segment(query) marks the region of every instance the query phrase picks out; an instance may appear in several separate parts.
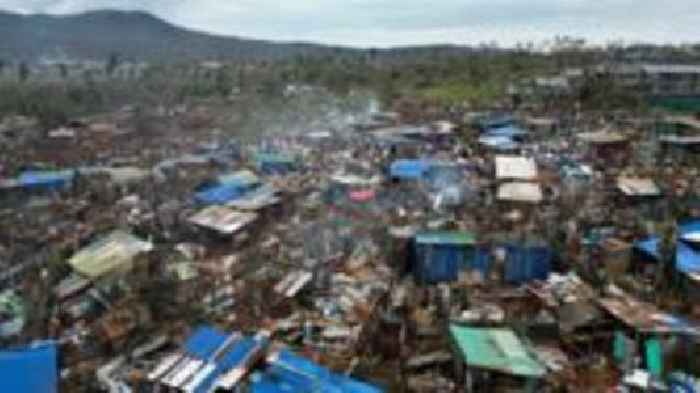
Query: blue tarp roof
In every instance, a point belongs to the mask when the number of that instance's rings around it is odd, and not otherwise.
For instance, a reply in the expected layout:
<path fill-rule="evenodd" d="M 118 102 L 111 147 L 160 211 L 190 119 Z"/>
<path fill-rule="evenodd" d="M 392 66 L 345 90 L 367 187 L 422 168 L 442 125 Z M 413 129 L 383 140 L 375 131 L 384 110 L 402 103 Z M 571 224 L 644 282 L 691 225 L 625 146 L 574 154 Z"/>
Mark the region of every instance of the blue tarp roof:
<path fill-rule="evenodd" d="M 251 393 L 306 393 L 310 392 L 327 393 L 382 393 L 381 389 L 373 386 L 333 372 L 307 359 L 286 350 L 280 351 L 276 360 L 272 360 L 267 372 L 259 378 L 254 378 L 251 388 Z"/>
<path fill-rule="evenodd" d="M 490 128 L 485 131 L 484 135 L 494 137 L 504 137 L 513 138 L 519 136 L 526 135 L 528 132 L 516 126 L 512 125 L 507 125 L 505 126 L 493 128 Z"/>
<path fill-rule="evenodd" d="M 57 349 L 54 343 L 42 343 L 34 346 L 15 350 L 8 350 L 0 351 L 0 391 L 11 393 L 54 393 L 58 391 Z"/>
<path fill-rule="evenodd" d="M 681 240 L 677 241 L 676 252 L 676 266 L 679 271 L 686 273 L 695 273 L 700 272 L 700 250 L 697 245 L 692 245 L 681 239 L 686 235 L 697 232 L 700 232 L 700 220 L 691 220 L 679 223 L 679 236 Z"/>
<path fill-rule="evenodd" d="M 390 171 L 391 177 L 403 179 L 420 179 L 427 173 L 431 166 L 431 161 L 420 159 L 403 159 L 394 161 L 391 165 Z"/>
<path fill-rule="evenodd" d="M 223 185 L 218 185 L 207 188 L 195 194 L 195 198 L 199 203 L 208 204 L 223 204 L 238 199 L 244 195 L 244 190 L 235 185 L 225 184 Z"/>
<path fill-rule="evenodd" d="M 653 236 L 640 240 L 636 241 L 633 246 L 635 250 L 639 251 L 644 255 L 648 257 L 658 261 L 660 258 L 658 248 L 660 241 L 659 237 Z"/>
<path fill-rule="evenodd" d="M 675 262 L 677 270 L 686 273 L 700 272 L 700 248 L 687 242 L 682 240 L 685 235 L 696 232 L 700 232 L 700 220 L 693 220 L 679 223 L 679 238 L 676 243 L 676 247 Z M 634 248 L 645 255 L 658 261 L 660 259 L 659 246 L 660 240 L 658 236 L 654 236 L 634 242 Z"/>
<path fill-rule="evenodd" d="M 31 188 L 39 188 L 52 189 L 61 188 L 67 185 L 72 180 L 75 175 L 75 172 L 71 170 L 66 170 L 62 171 L 26 171 L 20 174 L 18 181 L 22 187 Z"/>

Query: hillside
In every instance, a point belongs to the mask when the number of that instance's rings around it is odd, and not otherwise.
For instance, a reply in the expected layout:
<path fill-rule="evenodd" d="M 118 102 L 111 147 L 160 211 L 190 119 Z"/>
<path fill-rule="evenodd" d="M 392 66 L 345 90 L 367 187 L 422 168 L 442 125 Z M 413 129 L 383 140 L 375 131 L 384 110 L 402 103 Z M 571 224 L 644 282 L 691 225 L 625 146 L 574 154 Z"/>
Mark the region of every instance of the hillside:
<path fill-rule="evenodd" d="M 46 15 L 22 15 L 0 11 L 0 59 L 34 61 L 46 56 L 52 57 L 64 55 L 72 59 L 105 60 L 111 53 L 118 52 L 123 59 L 140 61 L 145 60 L 177 61 L 199 59 L 271 60 L 300 55 L 330 55 L 341 52 L 350 52 L 354 50 L 301 43 L 276 43 L 265 41 L 211 35 L 178 27 L 145 12 L 130 12 L 109 10 L 62 16 Z"/>

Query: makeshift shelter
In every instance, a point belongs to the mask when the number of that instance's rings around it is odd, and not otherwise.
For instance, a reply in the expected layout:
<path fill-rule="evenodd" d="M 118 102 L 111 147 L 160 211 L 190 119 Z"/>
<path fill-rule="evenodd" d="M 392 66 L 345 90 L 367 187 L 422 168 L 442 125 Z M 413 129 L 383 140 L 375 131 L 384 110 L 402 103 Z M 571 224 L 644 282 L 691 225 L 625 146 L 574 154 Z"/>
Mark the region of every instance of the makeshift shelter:
<path fill-rule="evenodd" d="M 413 261 L 413 272 L 418 280 L 425 283 L 432 283 L 456 281 L 460 271 L 466 267 L 473 256 L 475 241 L 474 235 L 463 232 L 427 232 L 417 234 L 415 238 L 415 261 Z"/>
<path fill-rule="evenodd" d="M 505 183 L 499 186 L 497 197 L 498 201 L 529 203 L 540 203 L 543 199 L 541 187 L 538 183 L 524 182 L 511 182 L 509 183 Z"/>
<path fill-rule="evenodd" d="M 0 352 L 0 384 L 3 392 L 30 393 L 58 393 L 58 355 L 56 345 L 52 343 L 37 343 L 26 347 L 14 349 L 5 349 Z"/>
<path fill-rule="evenodd" d="M 18 178 L 19 185 L 28 190 L 59 190 L 70 186 L 70 184 L 75 176 L 75 171 L 71 170 L 65 170 L 61 171 L 28 171 L 22 172 Z"/>
<path fill-rule="evenodd" d="M 256 155 L 255 159 L 258 170 L 262 173 L 267 175 L 280 174 L 284 174 L 296 170 L 297 164 L 296 159 L 291 155 L 275 153 L 261 153 Z"/>
<path fill-rule="evenodd" d="M 617 187 L 626 197 L 654 197 L 662 195 L 660 189 L 652 179 L 644 178 L 637 178 L 621 177 L 617 179 Z"/>
<path fill-rule="evenodd" d="M 515 180 L 534 180 L 537 176 L 537 167 L 533 158 L 517 156 L 495 156 L 496 178 L 500 180 L 508 179 Z"/>
<path fill-rule="evenodd" d="M 431 167 L 431 163 L 429 160 L 419 159 L 402 159 L 394 161 L 391 165 L 390 174 L 392 178 L 403 180 L 420 180 L 425 176 Z"/>
<path fill-rule="evenodd" d="M 546 373 L 546 369 L 516 335 L 512 330 L 504 328 L 481 328 L 451 324 L 449 330 L 455 354 L 468 369 L 478 369 L 532 379 L 542 378 Z"/>
<path fill-rule="evenodd" d="M 97 279 L 113 273 L 129 271 L 133 267 L 133 262 L 136 256 L 142 253 L 149 252 L 154 248 L 151 242 L 144 241 L 128 233 L 121 231 L 115 231 L 110 234 L 94 242 L 71 257 L 68 262 L 76 272 L 91 279 Z"/>
<path fill-rule="evenodd" d="M 284 349 L 270 353 L 267 358 L 268 368 L 264 374 L 255 375 L 251 378 L 250 393 L 302 393 L 311 392 L 356 393 L 381 393 L 383 390 L 374 386 L 331 371 L 305 358 L 295 354 L 288 350 Z"/>
<path fill-rule="evenodd" d="M 692 281 L 700 283 L 700 220 L 689 220 L 678 224 L 678 238 L 676 242 L 675 261 L 676 270 L 686 275 Z M 634 242 L 634 249 L 647 260 L 651 262 L 657 262 L 662 258 L 659 251 L 660 241 L 659 236 L 652 236 Z"/>
<path fill-rule="evenodd" d="M 628 157 L 629 153 L 629 139 L 621 133 L 603 130 L 603 131 L 580 133 L 576 135 L 579 140 L 589 145 L 590 149 L 590 154 L 593 159 L 604 160 L 608 163 L 620 163 Z"/>
<path fill-rule="evenodd" d="M 244 336 L 238 333 L 226 334 L 212 327 L 204 326 L 196 330 L 186 341 L 182 349 L 162 359 L 153 371 L 148 375 L 148 379 L 153 382 L 180 391 L 196 393 L 205 393 L 214 391 L 217 387 L 228 391 L 235 388 L 247 374 L 250 369 L 263 355 L 268 343 L 267 334 L 260 334 L 254 337 Z"/>
<path fill-rule="evenodd" d="M 239 231 L 254 222 L 258 217 L 257 213 L 242 212 L 238 212 L 223 206 L 209 206 L 188 219 L 193 224 L 227 235 L 233 234 Z"/>
<path fill-rule="evenodd" d="M 692 281 L 700 284 L 700 220 L 692 220 L 679 223 L 678 237 L 679 237 L 676 247 L 676 266 L 677 270 L 686 275 Z"/>

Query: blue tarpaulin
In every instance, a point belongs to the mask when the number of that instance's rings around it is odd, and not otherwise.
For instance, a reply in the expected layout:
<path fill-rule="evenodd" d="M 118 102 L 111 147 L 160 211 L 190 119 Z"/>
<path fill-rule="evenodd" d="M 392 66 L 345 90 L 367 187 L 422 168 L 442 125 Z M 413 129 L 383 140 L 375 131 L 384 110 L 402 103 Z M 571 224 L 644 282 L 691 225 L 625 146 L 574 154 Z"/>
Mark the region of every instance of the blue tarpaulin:
<path fill-rule="evenodd" d="M 510 283 L 517 284 L 524 283 L 533 280 L 546 280 L 551 270 L 552 252 L 549 248 L 538 246 L 519 246 L 510 244 L 505 247 L 507 253 L 505 271 L 505 280 Z"/>
<path fill-rule="evenodd" d="M 36 190 L 55 190 L 67 187 L 75 176 L 75 172 L 70 170 L 64 171 L 26 171 L 20 174 L 18 178 L 18 183 L 24 188 Z"/>
<path fill-rule="evenodd" d="M 196 201 L 203 204 L 224 204 L 242 197 L 244 195 L 245 191 L 235 185 L 223 184 L 225 185 L 218 185 L 207 188 L 195 194 Z"/>
<path fill-rule="evenodd" d="M 394 178 L 409 180 L 417 180 L 422 178 L 429 170 L 431 166 L 431 162 L 427 160 L 413 159 L 403 159 L 394 161 L 391 165 L 390 172 L 391 177 Z"/>
<path fill-rule="evenodd" d="M 657 262 L 660 258 L 658 247 L 659 247 L 660 240 L 657 236 L 652 236 L 635 242 L 633 248 L 646 258 Z"/>
<path fill-rule="evenodd" d="M 677 270 L 684 273 L 691 273 L 700 272 L 700 246 L 691 243 L 682 239 L 690 233 L 700 232 L 700 220 L 692 220 L 690 221 L 682 222 L 678 224 L 679 233 L 675 252 L 675 265 Z M 634 248 L 643 255 L 656 261 L 660 260 L 659 246 L 660 240 L 658 236 L 654 236 L 635 242 Z"/>
<path fill-rule="evenodd" d="M 0 391 L 10 393 L 54 393 L 58 391 L 57 349 L 54 343 L 41 343 L 33 346 L 14 350 L 6 350 L 0 351 Z"/>
<path fill-rule="evenodd" d="M 282 350 L 268 360 L 270 364 L 266 374 L 254 376 L 250 389 L 251 393 L 307 393 L 311 392 L 326 393 L 381 393 L 382 390 L 369 384 L 352 379 L 343 375 L 334 373 L 327 369 L 307 359 L 286 350 Z"/>
<path fill-rule="evenodd" d="M 700 245 L 691 243 L 683 240 L 685 236 L 693 233 L 700 232 L 700 220 L 691 220 L 679 223 L 679 235 L 680 239 L 677 243 L 676 252 L 676 266 L 679 271 L 686 273 L 695 273 L 700 272 Z"/>

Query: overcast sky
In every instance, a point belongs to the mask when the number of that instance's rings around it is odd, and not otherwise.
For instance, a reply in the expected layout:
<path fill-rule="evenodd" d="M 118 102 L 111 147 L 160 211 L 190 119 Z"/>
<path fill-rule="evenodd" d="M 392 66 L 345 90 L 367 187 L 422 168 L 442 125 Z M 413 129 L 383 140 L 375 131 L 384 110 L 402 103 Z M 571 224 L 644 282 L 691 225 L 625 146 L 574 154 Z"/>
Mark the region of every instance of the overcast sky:
<path fill-rule="evenodd" d="M 591 43 L 605 43 L 610 41 L 671 43 L 700 42 L 700 0 L 0 0 L 0 9 L 25 13 L 45 13 L 60 14 L 107 8 L 149 11 L 175 24 L 213 33 L 279 40 L 299 40 L 367 47 L 439 43 L 472 44 L 495 41 L 504 46 L 527 41 L 541 42 L 559 34 L 586 38 Z"/>

